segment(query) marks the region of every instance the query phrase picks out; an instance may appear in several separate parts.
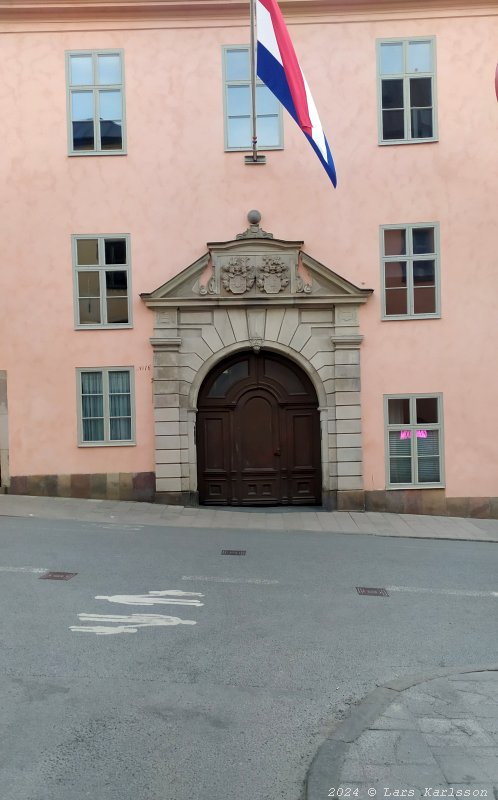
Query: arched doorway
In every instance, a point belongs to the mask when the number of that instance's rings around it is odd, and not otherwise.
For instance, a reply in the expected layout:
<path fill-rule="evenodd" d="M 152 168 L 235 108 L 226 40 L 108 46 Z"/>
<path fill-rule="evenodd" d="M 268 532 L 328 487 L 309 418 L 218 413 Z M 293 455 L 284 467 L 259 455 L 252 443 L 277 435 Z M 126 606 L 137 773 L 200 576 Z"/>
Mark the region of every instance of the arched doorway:
<path fill-rule="evenodd" d="M 197 451 L 199 503 L 210 505 L 259 506 L 272 505 L 318 505 L 321 501 L 320 429 L 317 396 L 311 381 L 301 369 L 291 361 L 268 351 L 257 353 L 245 351 L 220 362 L 206 378 L 199 392 L 197 422 Z"/>

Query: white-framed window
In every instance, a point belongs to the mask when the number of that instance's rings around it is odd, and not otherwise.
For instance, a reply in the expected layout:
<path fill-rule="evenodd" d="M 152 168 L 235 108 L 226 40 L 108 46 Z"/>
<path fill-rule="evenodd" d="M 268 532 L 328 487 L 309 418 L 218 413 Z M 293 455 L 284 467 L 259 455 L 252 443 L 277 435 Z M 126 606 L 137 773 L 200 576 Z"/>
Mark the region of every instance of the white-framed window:
<path fill-rule="evenodd" d="M 250 64 L 250 51 L 247 45 L 223 47 L 224 116 L 225 124 L 225 151 L 239 151 L 250 150 L 252 146 L 252 114 Z M 283 149 L 283 131 L 281 105 L 263 82 L 258 78 L 256 82 L 256 104 L 258 149 Z"/>
<path fill-rule="evenodd" d="M 75 304 L 75 324 L 77 328 L 131 327 L 130 288 L 130 237 L 126 234 L 118 235 L 73 235 L 72 240 Z"/>
<path fill-rule="evenodd" d="M 121 445 L 134 443 L 134 372 L 132 367 L 112 367 L 108 368 L 82 368 L 77 370 L 78 406 L 78 445 Z"/>
<path fill-rule="evenodd" d="M 123 54 L 122 50 L 67 51 L 66 58 L 68 93 L 69 155 L 101 155 L 122 154 L 126 150 L 125 133 Z"/>
<path fill-rule="evenodd" d="M 439 227 L 437 223 L 421 223 L 419 224 L 382 226 L 380 230 L 382 299 L 382 319 L 431 318 L 440 317 L 439 237 Z"/>
<path fill-rule="evenodd" d="M 442 486 L 444 481 L 442 450 L 442 395 L 438 393 L 414 395 L 410 394 L 385 396 L 386 445 L 387 463 L 386 479 L 388 488 L 431 487 Z"/>
<path fill-rule="evenodd" d="M 435 37 L 417 37 L 408 39 L 394 39 L 378 40 L 377 47 L 379 109 L 379 143 L 384 144 L 411 143 L 437 140 L 436 92 L 435 69 Z"/>

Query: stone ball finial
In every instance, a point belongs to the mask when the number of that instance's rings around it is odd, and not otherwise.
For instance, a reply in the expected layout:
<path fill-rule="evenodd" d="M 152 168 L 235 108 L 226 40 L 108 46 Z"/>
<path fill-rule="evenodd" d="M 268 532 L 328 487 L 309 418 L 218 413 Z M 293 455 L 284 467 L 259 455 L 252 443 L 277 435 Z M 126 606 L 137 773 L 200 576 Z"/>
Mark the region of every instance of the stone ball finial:
<path fill-rule="evenodd" d="M 248 220 L 251 225 L 258 225 L 261 220 L 261 213 L 257 210 L 253 209 L 248 212 L 247 217 Z"/>

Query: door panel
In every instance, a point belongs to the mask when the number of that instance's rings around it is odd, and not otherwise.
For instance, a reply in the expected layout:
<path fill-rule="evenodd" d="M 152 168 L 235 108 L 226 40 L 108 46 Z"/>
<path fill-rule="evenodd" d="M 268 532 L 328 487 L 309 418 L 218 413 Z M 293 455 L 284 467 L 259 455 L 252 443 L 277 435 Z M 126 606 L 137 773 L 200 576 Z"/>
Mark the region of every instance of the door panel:
<path fill-rule="evenodd" d="M 320 435 L 316 393 L 305 373 L 291 361 L 268 352 L 260 355 L 246 352 L 222 361 L 206 378 L 198 397 L 197 438 L 199 498 L 201 503 L 216 505 L 258 505 L 319 504 L 321 499 Z"/>

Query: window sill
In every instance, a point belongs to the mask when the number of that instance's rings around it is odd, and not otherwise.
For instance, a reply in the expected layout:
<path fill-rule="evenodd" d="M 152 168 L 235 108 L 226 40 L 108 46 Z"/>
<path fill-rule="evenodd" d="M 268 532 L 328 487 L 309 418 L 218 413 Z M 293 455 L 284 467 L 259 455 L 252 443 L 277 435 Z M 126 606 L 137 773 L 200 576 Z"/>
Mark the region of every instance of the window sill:
<path fill-rule="evenodd" d="M 68 157 L 76 157 L 99 156 L 119 156 L 128 155 L 127 150 L 111 150 L 107 151 L 92 151 L 70 152 L 68 153 Z"/>
<path fill-rule="evenodd" d="M 244 153 L 249 155 L 252 153 L 252 149 L 249 145 L 249 147 L 233 148 L 225 148 L 224 151 L 226 153 Z M 280 151 L 284 150 L 284 145 L 272 146 L 259 146 L 258 144 L 257 151 L 259 153 L 263 152 Z"/>
<path fill-rule="evenodd" d="M 424 483 L 420 484 L 406 484 L 386 485 L 386 491 L 401 490 L 405 490 L 410 489 L 414 490 L 427 489 L 442 489 L 446 488 L 444 483 Z"/>
<path fill-rule="evenodd" d="M 406 315 L 384 315 L 381 317 L 381 321 L 393 321 L 420 320 L 441 319 L 441 313 L 435 314 L 428 314 Z"/>
<path fill-rule="evenodd" d="M 102 442 L 79 442 L 77 446 L 81 448 L 96 447 L 113 447 L 136 446 L 136 441 L 124 441 Z"/>
<path fill-rule="evenodd" d="M 97 325 L 75 325 L 74 329 L 75 331 L 92 330 L 112 330 L 133 329 L 133 323 L 127 323 L 125 324 L 119 324 Z"/>
<path fill-rule="evenodd" d="M 437 143 L 440 139 L 437 137 L 430 138 L 411 139 L 395 140 L 379 140 L 378 143 L 379 146 L 402 145 L 408 145 L 430 143 Z"/>

